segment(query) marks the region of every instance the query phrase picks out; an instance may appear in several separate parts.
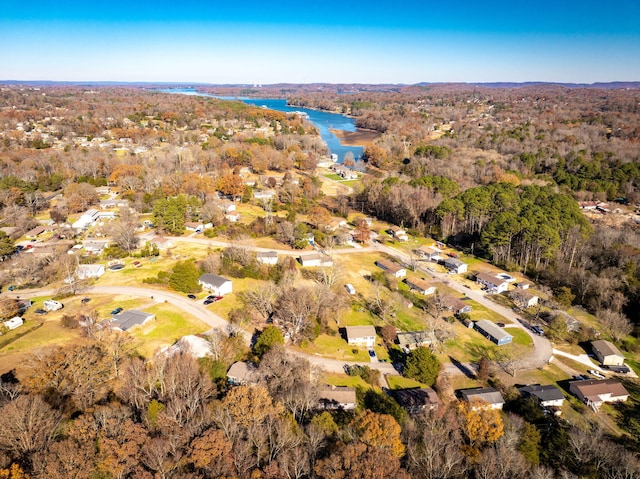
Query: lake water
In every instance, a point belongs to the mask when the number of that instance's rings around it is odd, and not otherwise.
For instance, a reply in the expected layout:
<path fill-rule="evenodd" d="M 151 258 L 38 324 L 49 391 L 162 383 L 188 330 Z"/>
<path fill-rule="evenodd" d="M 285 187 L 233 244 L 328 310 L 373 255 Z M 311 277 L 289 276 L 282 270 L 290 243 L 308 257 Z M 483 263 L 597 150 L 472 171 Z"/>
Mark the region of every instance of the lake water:
<path fill-rule="evenodd" d="M 314 124 L 319 131 L 322 138 L 327 145 L 331 153 L 338 155 L 338 161 L 342 162 L 348 152 L 352 152 L 356 160 L 360 158 L 363 151 L 363 147 L 357 146 L 346 146 L 341 144 L 339 138 L 330 131 L 330 129 L 342 130 L 351 132 L 356 131 L 355 121 L 353 119 L 343 115 L 316 110 L 292 107 L 287 105 L 285 99 L 260 98 L 230 97 L 218 96 L 199 92 L 194 89 L 165 89 L 159 90 L 166 93 L 181 94 L 199 96 L 207 96 L 221 99 L 232 100 L 240 100 L 248 104 L 259 106 L 265 106 L 270 109 L 283 112 L 305 112 L 308 116 L 308 121 Z"/>

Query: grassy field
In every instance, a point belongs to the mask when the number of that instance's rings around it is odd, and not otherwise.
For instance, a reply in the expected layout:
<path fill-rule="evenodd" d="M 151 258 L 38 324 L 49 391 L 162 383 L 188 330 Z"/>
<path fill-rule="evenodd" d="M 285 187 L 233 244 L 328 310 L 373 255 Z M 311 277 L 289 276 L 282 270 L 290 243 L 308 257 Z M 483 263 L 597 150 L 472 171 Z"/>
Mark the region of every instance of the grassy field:
<path fill-rule="evenodd" d="M 155 319 L 140 327 L 132 329 L 130 333 L 137 340 L 136 349 L 143 357 L 150 357 L 156 351 L 161 348 L 171 345 L 183 336 L 193 334 L 200 334 L 210 329 L 209 326 L 194 317 L 186 315 L 180 310 L 169 304 L 163 303 L 148 308 L 144 311 L 157 315 Z"/>
<path fill-rule="evenodd" d="M 341 336 L 333 336 L 322 334 L 312 343 L 309 343 L 304 346 L 299 348 L 301 352 L 306 354 L 317 355 L 329 358 L 350 361 L 369 362 L 369 357 L 367 351 L 350 346 Z"/>
<path fill-rule="evenodd" d="M 386 379 L 389 385 L 390 389 L 398 389 L 419 388 L 423 388 L 427 386 L 413 379 L 407 378 L 401 376 L 387 375 Z"/>
<path fill-rule="evenodd" d="M 357 376 L 351 376 L 339 374 L 333 374 L 325 373 L 322 378 L 325 383 L 336 386 L 345 386 L 366 389 L 368 389 L 372 387 L 364 381 L 361 377 Z"/>

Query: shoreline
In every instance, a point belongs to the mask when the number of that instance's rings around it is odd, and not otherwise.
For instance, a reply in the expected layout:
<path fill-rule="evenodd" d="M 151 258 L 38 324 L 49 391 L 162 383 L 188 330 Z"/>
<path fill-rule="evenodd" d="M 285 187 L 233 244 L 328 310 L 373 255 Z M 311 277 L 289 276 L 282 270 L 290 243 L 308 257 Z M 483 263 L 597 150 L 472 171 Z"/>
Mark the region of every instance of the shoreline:
<path fill-rule="evenodd" d="M 329 131 L 339 138 L 341 144 L 345 146 L 359 146 L 364 147 L 373 145 L 374 141 L 382 135 L 379 132 L 371 130 L 358 129 L 354 132 L 330 128 Z"/>

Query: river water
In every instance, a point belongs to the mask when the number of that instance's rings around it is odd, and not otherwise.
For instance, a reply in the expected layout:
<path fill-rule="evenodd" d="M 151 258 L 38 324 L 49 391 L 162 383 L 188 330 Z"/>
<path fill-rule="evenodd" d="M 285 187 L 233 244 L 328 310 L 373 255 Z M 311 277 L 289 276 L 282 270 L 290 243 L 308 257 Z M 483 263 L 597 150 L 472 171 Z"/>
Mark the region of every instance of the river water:
<path fill-rule="evenodd" d="M 200 96 L 205 96 L 228 100 L 240 100 L 248 104 L 259 106 L 265 106 L 270 109 L 287 113 L 296 112 L 304 112 L 308 117 L 308 121 L 312 123 L 318 130 L 323 140 L 327 145 L 331 153 L 336 154 L 339 162 L 344 161 L 346 153 L 351 152 L 356 160 L 360 158 L 363 151 L 363 147 L 357 146 L 346 146 L 341 144 L 339 138 L 330 131 L 330 129 L 349 131 L 351 132 L 356 131 L 355 120 L 344 115 L 309 109 L 292 107 L 287 105 L 285 99 L 262 98 L 230 97 L 218 96 L 199 92 L 194 89 L 188 88 L 182 89 L 164 89 L 159 91 L 166 93 Z"/>

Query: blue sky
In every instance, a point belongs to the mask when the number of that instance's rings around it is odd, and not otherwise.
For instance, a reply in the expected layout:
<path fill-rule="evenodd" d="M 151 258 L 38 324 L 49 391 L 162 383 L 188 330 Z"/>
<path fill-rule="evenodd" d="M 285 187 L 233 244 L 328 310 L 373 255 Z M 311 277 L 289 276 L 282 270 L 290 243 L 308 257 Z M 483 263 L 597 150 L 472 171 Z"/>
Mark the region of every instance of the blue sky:
<path fill-rule="evenodd" d="M 26 4 L 11 1 L 0 9 L 0 79 L 82 81 L 150 81 L 226 83 L 326 82 L 337 83 L 380 83 L 528 81 L 592 82 L 603 81 L 640 81 L 640 0 L 622 0 L 616 3 L 566 0 L 526 2 L 486 1 L 481 3 L 461 1 L 340 2 L 333 0 L 308 4 L 299 1 L 245 2 L 114 0 L 99 5 L 74 0 L 57 2 L 34 0 Z"/>

